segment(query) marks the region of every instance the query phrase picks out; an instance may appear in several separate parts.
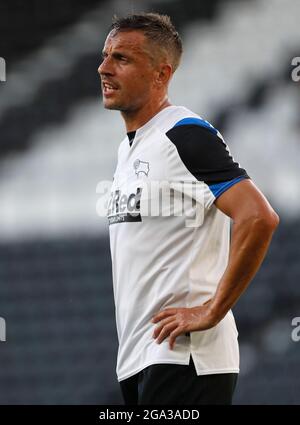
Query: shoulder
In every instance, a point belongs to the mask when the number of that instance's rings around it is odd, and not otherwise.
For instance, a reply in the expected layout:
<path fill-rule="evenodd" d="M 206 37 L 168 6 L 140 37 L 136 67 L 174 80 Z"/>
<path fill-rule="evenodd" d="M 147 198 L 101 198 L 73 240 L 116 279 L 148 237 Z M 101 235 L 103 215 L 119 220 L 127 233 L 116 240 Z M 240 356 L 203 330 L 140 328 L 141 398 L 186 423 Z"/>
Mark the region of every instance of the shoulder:
<path fill-rule="evenodd" d="M 212 124 L 205 120 L 200 117 L 193 116 L 195 117 L 185 117 L 179 120 L 165 133 L 168 138 L 175 144 L 178 149 L 187 150 L 192 147 L 195 151 L 202 150 L 208 148 L 213 148 L 212 143 L 221 143 L 226 146 L 226 144 L 221 134 Z"/>
<path fill-rule="evenodd" d="M 162 110 L 155 121 L 155 125 L 161 132 L 165 134 L 171 129 L 179 122 L 183 119 L 188 118 L 200 118 L 199 116 L 187 108 L 183 106 L 176 105 L 172 105 Z"/>
<path fill-rule="evenodd" d="M 234 160 L 227 145 L 219 131 L 208 121 L 195 114 L 192 116 L 185 116 L 174 123 L 165 134 L 176 149 L 181 160 L 185 166 L 198 180 L 202 180 L 210 184 L 227 181 L 242 176 L 247 178 L 248 176 L 245 170 L 240 167 L 239 163 Z"/>
<path fill-rule="evenodd" d="M 157 122 L 157 125 L 163 133 L 164 132 L 172 141 L 176 142 L 178 135 L 182 141 L 182 136 L 185 136 L 185 140 L 194 138 L 199 139 L 199 135 L 205 136 L 207 133 L 202 130 L 207 130 L 213 135 L 218 136 L 224 143 L 221 133 L 208 121 L 204 119 L 199 115 L 195 113 L 187 108 L 183 106 L 176 106 L 174 105 L 166 109 L 164 115 L 160 118 L 163 118 Z"/>

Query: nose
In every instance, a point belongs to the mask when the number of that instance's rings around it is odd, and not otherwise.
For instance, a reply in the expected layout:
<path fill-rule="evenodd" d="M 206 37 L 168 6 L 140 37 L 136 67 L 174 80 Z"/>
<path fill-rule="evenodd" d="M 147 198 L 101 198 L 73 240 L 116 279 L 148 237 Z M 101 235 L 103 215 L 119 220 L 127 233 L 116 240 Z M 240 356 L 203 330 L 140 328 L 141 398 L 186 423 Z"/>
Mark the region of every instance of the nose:
<path fill-rule="evenodd" d="M 100 76 L 106 75 L 110 74 L 109 75 L 113 74 L 113 70 L 108 59 L 109 58 L 104 58 L 102 62 L 101 63 L 98 68 L 98 72 Z"/>
<path fill-rule="evenodd" d="M 101 63 L 100 64 L 98 68 L 98 73 L 101 77 L 101 75 L 103 67 L 103 62 Z"/>

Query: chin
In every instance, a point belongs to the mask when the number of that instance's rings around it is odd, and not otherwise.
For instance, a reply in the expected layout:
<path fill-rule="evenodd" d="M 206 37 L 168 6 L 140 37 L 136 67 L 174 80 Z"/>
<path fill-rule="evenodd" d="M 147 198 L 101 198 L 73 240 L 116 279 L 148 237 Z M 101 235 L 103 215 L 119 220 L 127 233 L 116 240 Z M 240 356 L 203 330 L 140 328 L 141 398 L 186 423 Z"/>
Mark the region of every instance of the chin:
<path fill-rule="evenodd" d="M 104 101 L 103 104 L 105 109 L 116 110 L 121 110 L 122 108 L 123 107 L 117 104 L 117 103 L 106 101 Z"/>

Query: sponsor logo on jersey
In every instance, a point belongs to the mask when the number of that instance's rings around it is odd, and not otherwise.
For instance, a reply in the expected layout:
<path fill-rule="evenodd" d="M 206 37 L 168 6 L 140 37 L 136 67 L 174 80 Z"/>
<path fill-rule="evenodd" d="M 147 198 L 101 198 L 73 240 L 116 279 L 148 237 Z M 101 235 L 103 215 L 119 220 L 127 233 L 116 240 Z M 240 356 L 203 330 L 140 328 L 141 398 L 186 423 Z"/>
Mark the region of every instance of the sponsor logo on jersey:
<path fill-rule="evenodd" d="M 123 193 L 119 190 L 112 191 L 108 204 L 108 208 L 107 213 L 109 225 L 112 224 L 124 222 L 142 222 L 140 211 L 140 201 L 142 192 L 142 188 L 138 187 L 136 193 L 132 193 L 128 196 L 127 194 Z"/>

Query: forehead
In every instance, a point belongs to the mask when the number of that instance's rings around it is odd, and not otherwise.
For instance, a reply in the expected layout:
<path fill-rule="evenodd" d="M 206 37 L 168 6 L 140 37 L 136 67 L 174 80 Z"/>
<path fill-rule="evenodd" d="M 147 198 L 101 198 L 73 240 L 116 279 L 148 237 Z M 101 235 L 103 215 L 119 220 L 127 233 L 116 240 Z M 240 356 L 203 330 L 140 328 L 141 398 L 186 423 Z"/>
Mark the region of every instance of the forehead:
<path fill-rule="evenodd" d="M 107 51 L 118 50 L 126 51 L 126 52 L 138 55 L 146 53 L 146 38 L 144 34 L 140 31 L 136 31 L 132 30 L 133 31 L 119 31 L 117 32 L 111 31 L 108 35 L 105 42 L 103 50 Z"/>

